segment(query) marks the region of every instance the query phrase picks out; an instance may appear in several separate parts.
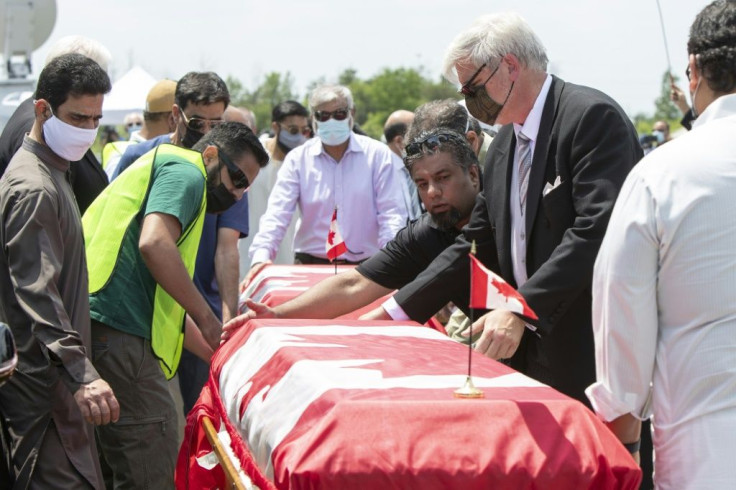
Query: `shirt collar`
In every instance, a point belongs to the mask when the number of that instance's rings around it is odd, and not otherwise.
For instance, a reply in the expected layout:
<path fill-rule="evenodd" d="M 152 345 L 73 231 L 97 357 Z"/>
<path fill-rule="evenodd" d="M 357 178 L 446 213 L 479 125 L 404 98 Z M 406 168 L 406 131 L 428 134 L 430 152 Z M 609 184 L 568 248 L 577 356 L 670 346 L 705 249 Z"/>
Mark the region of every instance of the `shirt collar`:
<path fill-rule="evenodd" d="M 70 167 L 70 162 L 57 155 L 46 145 L 31 139 L 27 132 L 24 137 L 22 147 L 26 150 L 35 155 L 45 163 L 65 173 Z"/>
<path fill-rule="evenodd" d="M 694 128 L 703 125 L 710 121 L 721 118 L 736 115 L 736 93 L 719 97 L 708 105 L 704 111 L 697 117 L 692 126 Z"/>
<path fill-rule="evenodd" d="M 543 112 L 544 107 L 551 84 L 552 80 L 551 75 L 547 74 L 546 78 L 532 108 L 523 125 L 514 123 L 514 132 L 518 139 L 519 132 L 523 133 L 526 138 L 533 142 L 536 142 Z"/>

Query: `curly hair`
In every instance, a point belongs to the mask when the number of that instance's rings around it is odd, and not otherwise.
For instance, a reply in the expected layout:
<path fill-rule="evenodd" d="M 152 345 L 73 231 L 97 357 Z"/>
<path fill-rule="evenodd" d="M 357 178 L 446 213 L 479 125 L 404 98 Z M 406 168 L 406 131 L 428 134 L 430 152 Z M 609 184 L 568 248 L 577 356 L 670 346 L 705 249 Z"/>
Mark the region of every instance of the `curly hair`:
<path fill-rule="evenodd" d="M 688 45 L 688 53 L 696 56 L 696 63 L 711 88 L 717 93 L 728 93 L 736 89 L 736 0 L 716 0 L 704 8 L 697 16 L 691 27 Z"/>

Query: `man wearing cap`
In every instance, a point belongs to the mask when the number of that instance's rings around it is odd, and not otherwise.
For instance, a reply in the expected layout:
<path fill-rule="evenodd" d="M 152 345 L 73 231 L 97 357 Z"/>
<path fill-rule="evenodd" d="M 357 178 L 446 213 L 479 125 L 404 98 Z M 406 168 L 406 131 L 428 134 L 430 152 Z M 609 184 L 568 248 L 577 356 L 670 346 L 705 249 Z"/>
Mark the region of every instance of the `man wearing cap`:
<path fill-rule="evenodd" d="M 126 128 L 129 132 L 129 140 L 108 143 L 103 149 L 102 156 L 102 166 L 108 176 L 112 181 L 125 150 L 131 145 L 143 142 L 174 131 L 175 127 L 172 111 L 176 87 L 176 81 L 165 79 L 158 82 L 152 87 L 147 96 L 145 109 L 143 115 L 142 126 L 137 130 L 126 121 Z"/>

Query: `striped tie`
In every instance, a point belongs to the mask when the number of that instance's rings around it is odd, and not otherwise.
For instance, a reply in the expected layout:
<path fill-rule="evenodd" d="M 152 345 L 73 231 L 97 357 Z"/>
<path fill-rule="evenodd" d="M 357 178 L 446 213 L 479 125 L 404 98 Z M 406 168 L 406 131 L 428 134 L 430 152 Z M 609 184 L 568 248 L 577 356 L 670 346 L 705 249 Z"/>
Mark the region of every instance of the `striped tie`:
<path fill-rule="evenodd" d="M 518 161 L 519 169 L 518 173 L 520 206 L 522 214 L 524 213 L 528 187 L 529 176 L 529 172 L 531 168 L 532 158 L 532 154 L 530 140 L 520 132 L 517 134 L 518 144 Z"/>

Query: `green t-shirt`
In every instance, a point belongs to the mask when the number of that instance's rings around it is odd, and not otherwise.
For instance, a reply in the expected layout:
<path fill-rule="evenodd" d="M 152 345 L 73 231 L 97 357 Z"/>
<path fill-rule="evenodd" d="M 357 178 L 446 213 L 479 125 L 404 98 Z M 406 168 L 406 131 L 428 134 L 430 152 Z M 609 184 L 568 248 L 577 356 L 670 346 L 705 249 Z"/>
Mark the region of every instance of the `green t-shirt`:
<path fill-rule="evenodd" d="M 143 218 L 150 213 L 162 213 L 176 217 L 180 223 L 183 232 L 198 216 L 204 190 L 204 177 L 199 169 L 191 164 L 174 161 L 160 164 L 154 171 L 150 193 L 125 233 L 115 267 L 107 285 L 100 291 L 90 296 L 90 312 L 91 318 L 118 330 L 150 340 L 153 314 L 153 302 L 156 284 L 141 255 L 138 245 Z M 106 199 L 116 199 L 120 197 L 112 187 Z M 100 229 L 97 233 L 105 233 Z"/>

